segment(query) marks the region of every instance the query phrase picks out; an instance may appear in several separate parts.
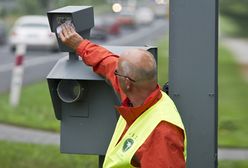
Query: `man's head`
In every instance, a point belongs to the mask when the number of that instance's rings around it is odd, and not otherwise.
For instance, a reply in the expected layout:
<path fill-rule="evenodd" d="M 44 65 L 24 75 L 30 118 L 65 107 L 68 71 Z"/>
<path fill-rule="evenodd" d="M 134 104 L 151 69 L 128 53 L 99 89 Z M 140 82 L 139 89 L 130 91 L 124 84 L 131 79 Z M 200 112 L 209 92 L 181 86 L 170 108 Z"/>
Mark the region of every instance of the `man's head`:
<path fill-rule="evenodd" d="M 141 94 L 148 94 L 155 90 L 157 85 L 157 73 L 156 62 L 152 54 L 149 52 L 145 50 L 141 49 L 131 49 L 122 53 L 120 58 L 119 59 L 117 71 L 117 75 L 122 89 L 127 95 L 140 93 Z"/>

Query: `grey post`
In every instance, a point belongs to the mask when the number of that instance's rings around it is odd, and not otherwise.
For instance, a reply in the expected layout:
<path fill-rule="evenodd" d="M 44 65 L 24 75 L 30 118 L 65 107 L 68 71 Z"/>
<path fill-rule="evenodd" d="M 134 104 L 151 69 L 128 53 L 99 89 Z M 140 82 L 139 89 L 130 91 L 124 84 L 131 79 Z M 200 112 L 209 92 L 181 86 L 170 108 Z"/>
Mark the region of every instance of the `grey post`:
<path fill-rule="evenodd" d="M 187 168 L 212 168 L 217 167 L 217 102 L 218 98 L 217 83 L 217 66 L 218 36 L 218 0 L 172 0 L 170 3 L 170 22 L 169 53 L 169 92 L 171 97 L 174 101 L 183 119 L 186 128 L 188 144 L 187 151 Z"/>

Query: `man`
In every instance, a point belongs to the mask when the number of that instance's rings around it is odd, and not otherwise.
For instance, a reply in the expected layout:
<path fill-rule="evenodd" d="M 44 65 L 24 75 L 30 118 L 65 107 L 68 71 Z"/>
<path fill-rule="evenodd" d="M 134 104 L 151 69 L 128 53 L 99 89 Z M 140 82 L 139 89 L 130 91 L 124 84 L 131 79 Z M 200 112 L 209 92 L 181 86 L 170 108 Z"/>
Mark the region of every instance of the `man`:
<path fill-rule="evenodd" d="M 151 53 L 141 49 L 133 49 L 125 51 L 120 57 L 101 47 L 81 37 L 70 25 L 64 24 L 59 36 L 64 44 L 74 49 L 77 53 L 87 65 L 92 66 L 94 71 L 108 80 L 117 93 L 119 94 L 122 101 L 122 105 L 115 108 L 120 112 L 120 117 L 106 155 L 103 167 L 108 168 L 113 167 L 124 168 L 131 167 L 154 168 L 185 168 L 186 148 L 184 145 L 186 141 L 186 137 L 183 124 L 179 115 L 171 99 L 164 93 L 160 89 L 157 83 L 157 78 L 156 63 Z"/>

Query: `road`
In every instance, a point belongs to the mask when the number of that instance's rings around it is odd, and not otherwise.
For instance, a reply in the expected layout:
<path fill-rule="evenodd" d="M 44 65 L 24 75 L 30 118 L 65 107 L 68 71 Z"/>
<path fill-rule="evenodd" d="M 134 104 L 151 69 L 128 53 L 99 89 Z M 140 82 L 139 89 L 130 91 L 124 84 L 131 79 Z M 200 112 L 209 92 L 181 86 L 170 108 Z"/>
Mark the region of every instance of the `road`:
<path fill-rule="evenodd" d="M 134 30 L 123 30 L 119 37 L 111 37 L 109 41 L 104 42 L 98 41 L 94 41 L 98 44 L 107 45 L 134 46 L 155 45 L 158 38 L 162 38 L 164 34 L 168 33 L 168 21 L 164 20 L 155 20 L 152 25 L 140 27 Z M 24 66 L 24 79 L 23 81 L 24 85 L 36 82 L 42 80 L 44 80 L 51 69 L 57 61 L 60 58 L 67 55 L 67 53 L 52 53 L 48 51 L 28 51 L 25 57 Z M 15 59 L 14 54 L 9 51 L 9 46 L 5 45 L 6 46 L 0 46 L 0 92 L 8 91 L 10 86 L 12 71 L 14 64 Z"/>

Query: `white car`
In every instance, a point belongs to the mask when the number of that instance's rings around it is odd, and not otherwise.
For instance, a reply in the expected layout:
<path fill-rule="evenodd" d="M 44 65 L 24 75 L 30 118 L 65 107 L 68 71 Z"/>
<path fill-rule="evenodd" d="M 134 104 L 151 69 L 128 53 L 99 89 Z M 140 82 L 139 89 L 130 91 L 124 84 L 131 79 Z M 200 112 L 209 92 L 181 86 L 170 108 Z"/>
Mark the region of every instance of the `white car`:
<path fill-rule="evenodd" d="M 18 19 L 15 23 L 14 26 L 10 32 L 9 41 L 10 46 L 12 51 L 15 51 L 17 45 L 21 43 L 21 44 L 25 44 L 27 47 L 44 48 L 56 51 L 58 50 L 58 46 L 57 41 L 55 34 L 51 32 L 48 21 L 48 18 L 45 16 L 34 15 L 32 16 L 23 16 Z"/>

